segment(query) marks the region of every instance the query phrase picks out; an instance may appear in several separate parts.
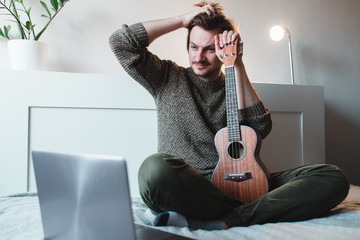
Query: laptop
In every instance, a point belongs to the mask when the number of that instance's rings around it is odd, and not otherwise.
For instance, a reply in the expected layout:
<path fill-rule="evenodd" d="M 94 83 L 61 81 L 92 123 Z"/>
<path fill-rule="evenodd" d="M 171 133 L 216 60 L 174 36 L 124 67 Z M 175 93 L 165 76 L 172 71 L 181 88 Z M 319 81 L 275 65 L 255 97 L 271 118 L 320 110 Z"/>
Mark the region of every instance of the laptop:
<path fill-rule="evenodd" d="M 87 240 L 98 239 L 141 240 L 156 239 L 190 239 L 185 237 L 148 227 L 134 224 L 131 204 L 126 163 L 125 158 L 114 156 L 92 155 L 81 155 L 36 151 L 32 151 L 32 155 L 34 167 L 44 233 L 45 239 Z"/>

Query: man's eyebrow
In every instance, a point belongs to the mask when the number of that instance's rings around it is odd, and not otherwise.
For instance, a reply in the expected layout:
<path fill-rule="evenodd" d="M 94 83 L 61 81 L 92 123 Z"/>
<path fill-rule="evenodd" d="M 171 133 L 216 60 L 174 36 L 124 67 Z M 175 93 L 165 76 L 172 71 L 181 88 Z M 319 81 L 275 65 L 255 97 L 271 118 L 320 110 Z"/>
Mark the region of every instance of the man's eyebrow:
<path fill-rule="evenodd" d="M 206 49 L 213 48 L 215 47 L 215 43 L 213 44 L 212 44 L 202 47 Z M 199 46 L 197 44 L 191 41 L 190 44 L 195 46 Z"/>

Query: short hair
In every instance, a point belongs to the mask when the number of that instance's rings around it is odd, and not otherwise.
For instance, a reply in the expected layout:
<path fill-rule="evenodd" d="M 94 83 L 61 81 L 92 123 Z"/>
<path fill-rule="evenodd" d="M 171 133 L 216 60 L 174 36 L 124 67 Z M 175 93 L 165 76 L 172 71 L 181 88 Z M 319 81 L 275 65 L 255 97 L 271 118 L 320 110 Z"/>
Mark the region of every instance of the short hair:
<path fill-rule="evenodd" d="M 193 6 L 202 7 L 208 4 L 210 4 L 215 10 L 210 16 L 206 13 L 202 13 L 195 16 L 192 20 L 187 28 L 188 28 L 187 45 L 187 50 L 189 50 L 190 36 L 191 31 L 193 27 L 198 26 L 206 30 L 212 30 L 219 29 L 220 33 L 226 30 L 231 31 L 229 30 L 235 31 L 235 24 L 223 14 L 223 9 L 219 3 L 214 2 L 208 3 L 207 1 L 203 1 Z"/>

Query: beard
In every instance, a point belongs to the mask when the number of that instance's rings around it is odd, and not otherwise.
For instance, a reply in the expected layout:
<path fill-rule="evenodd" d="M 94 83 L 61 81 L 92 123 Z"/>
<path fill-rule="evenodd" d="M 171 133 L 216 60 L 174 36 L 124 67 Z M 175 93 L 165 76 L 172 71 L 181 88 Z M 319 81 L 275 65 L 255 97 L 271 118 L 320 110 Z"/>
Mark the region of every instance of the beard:
<path fill-rule="evenodd" d="M 217 79 L 220 74 L 222 65 L 218 66 L 208 67 L 209 66 L 211 66 L 211 64 L 207 62 L 197 62 L 193 61 L 191 65 L 191 67 L 194 73 L 199 77 L 205 80 L 209 79 L 210 78 L 216 78 L 213 80 Z M 207 68 L 200 70 L 194 65 L 198 63 L 205 65 Z"/>

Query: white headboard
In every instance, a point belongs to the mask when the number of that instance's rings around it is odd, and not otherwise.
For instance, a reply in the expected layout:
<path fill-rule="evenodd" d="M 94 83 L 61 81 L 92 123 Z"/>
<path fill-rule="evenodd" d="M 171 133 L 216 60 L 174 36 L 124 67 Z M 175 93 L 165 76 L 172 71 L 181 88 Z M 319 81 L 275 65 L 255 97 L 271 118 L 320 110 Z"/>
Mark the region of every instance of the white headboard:
<path fill-rule="evenodd" d="M 128 160 L 131 193 L 134 196 L 138 195 L 137 184 L 137 170 L 143 160 L 157 150 L 157 135 L 156 112 L 152 97 L 138 84 L 128 76 L 44 72 L 10 71 L 0 70 L 0 134 L 0 196 L 17 192 L 36 191 L 30 152 L 34 149 L 59 152 L 122 155 Z M 265 105 L 272 110 L 273 130 L 263 142 L 260 153 L 261 158 L 271 172 L 279 171 L 305 164 L 325 162 L 324 127 L 324 87 L 258 83 L 254 85 Z"/>

